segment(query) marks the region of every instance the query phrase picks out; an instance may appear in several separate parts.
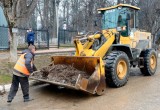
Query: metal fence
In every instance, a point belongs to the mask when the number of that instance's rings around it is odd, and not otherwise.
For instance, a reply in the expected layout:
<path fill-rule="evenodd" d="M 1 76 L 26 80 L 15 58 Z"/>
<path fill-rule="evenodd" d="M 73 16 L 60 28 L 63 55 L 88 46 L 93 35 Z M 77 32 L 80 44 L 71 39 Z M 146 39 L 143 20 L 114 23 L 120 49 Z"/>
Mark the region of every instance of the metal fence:
<path fill-rule="evenodd" d="M 74 46 L 73 41 L 74 37 L 77 36 L 78 32 L 74 30 L 64 30 L 60 29 L 59 32 L 58 40 L 56 44 L 49 43 L 50 37 L 51 36 L 53 35 L 50 35 L 48 30 L 37 30 L 33 29 L 33 31 L 35 34 L 35 39 L 34 44 L 36 45 L 37 49 L 47 49 L 52 47 L 56 48 L 59 47 L 72 47 Z M 0 26 L 0 49 L 9 49 L 9 31 L 8 27 Z M 20 49 L 24 49 L 27 48 L 28 45 L 27 40 L 27 30 L 29 29 L 21 28 L 17 28 L 18 30 L 17 34 L 18 38 L 18 47 L 16 48 Z"/>
<path fill-rule="evenodd" d="M 9 47 L 9 41 L 8 32 L 8 28 L 7 28 L 0 26 L 0 48 L 1 50 L 6 49 L 10 48 Z"/>
<path fill-rule="evenodd" d="M 42 49 L 49 48 L 49 34 L 47 30 L 33 30 L 34 34 L 35 32 L 34 37 L 35 37 L 34 44 L 37 48 L 38 49 Z M 17 34 L 19 39 L 18 40 L 18 49 L 22 49 L 27 47 L 28 46 L 27 39 L 27 29 L 25 29 L 19 28 L 18 30 L 18 34 Z"/>
<path fill-rule="evenodd" d="M 58 46 L 63 47 L 70 47 L 74 46 L 73 43 L 73 38 L 79 33 L 75 30 L 64 30 L 60 29 L 59 31 L 59 35 L 58 39 L 59 37 L 58 42 Z"/>
<path fill-rule="evenodd" d="M 34 37 L 35 35 L 35 39 L 34 44 L 36 45 L 37 49 L 44 49 L 49 48 L 49 34 L 48 30 L 33 30 L 35 34 Z M 0 27 L 0 49 L 9 49 L 9 32 L 7 27 L 1 26 Z M 16 48 L 20 49 L 24 49 L 28 47 L 27 38 L 27 31 L 28 29 L 21 28 L 17 28 L 18 30 L 17 34 L 18 38 L 18 47 Z"/>

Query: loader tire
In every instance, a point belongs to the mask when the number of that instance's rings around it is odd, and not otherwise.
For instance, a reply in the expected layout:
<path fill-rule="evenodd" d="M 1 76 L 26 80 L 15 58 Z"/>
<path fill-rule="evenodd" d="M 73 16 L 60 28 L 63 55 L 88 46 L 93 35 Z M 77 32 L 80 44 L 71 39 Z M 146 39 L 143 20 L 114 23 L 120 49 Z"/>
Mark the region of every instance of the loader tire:
<path fill-rule="evenodd" d="M 123 86 L 127 83 L 129 75 L 130 69 L 128 56 L 126 55 L 127 54 L 121 51 L 114 51 L 112 52 L 107 56 L 106 61 L 105 69 L 106 77 L 106 82 L 108 86 L 113 87 L 119 87 Z"/>
<path fill-rule="evenodd" d="M 140 56 L 143 57 L 144 60 L 143 65 L 145 67 L 140 68 L 141 73 L 145 75 L 146 76 L 151 76 L 155 74 L 157 67 L 157 56 L 155 50 L 151 49 L 146 49 L 148 50 L 142 51 Z"/>

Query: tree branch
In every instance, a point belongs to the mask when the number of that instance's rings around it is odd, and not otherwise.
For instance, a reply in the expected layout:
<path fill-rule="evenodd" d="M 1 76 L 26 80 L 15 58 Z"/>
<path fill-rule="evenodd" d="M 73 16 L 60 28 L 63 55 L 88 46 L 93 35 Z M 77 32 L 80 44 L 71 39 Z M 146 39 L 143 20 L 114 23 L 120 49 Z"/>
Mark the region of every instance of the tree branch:
<path fill-rule="evenodd" d="M 27 5 L 27 15 L 31 14 L 35 8 L 38 0 L 32 0 L 32 1 L 28 7 Z"/>

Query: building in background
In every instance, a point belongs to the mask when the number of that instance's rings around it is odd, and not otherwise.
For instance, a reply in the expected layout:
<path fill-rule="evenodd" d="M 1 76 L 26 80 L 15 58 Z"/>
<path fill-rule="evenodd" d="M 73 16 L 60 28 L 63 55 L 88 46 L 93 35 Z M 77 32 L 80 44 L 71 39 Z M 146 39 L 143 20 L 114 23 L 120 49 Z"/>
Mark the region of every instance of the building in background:
<path fill-rule="evenodd" d="M 7 22 L 5 16 L 4 16 L 2 8 L 0 6 L 0 50 L 8 49 L 9 47 L 9 40 L 8 33 Z"/>

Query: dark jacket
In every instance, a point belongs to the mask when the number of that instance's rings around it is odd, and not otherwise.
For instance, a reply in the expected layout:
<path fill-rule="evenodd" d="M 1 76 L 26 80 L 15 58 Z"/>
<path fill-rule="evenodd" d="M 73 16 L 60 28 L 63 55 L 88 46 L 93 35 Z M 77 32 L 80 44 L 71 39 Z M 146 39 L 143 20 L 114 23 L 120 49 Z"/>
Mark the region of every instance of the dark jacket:
<path fill-rule="evenodd" d="M 31 67 L 31 61 L 34 61 L 34 58 L 35 54 L 30 51 L 28 49 L 21 52 L 23 53 L 21 54 L 26 53 L 25 57 L 24 55 L 25 61 L 25 65 L 29 72 L 31 73 L 36 70 L 36 68 L 34 64 L 33 63 L 33 67 Z"/>
<path fill-rule="evenodd" d="M 37 70 L 37 69 L 34 64 L 33 62 L 33 68 L 31 65 L 31 61 L 34 61 L 34 57 L 36 55 L 27 49 L 23 51 L 22 50 L 22 54 L 26 53 L 24 57 L 25 59 L 25 65 L 29 72 L 32 73 L 34 73 L 32 72 Z M 15 70 L 13 71 L 22 75 L 21 73 Z M 24 74 L 23 73 L 23 75 L 24 75 Z"/>
<path fill-rule="evenodd" d="M 35 33 L 31 31 L 32 32 L 28 32 L 27 35 L 27 42 L 34 42 L 34 35 Z"/>

